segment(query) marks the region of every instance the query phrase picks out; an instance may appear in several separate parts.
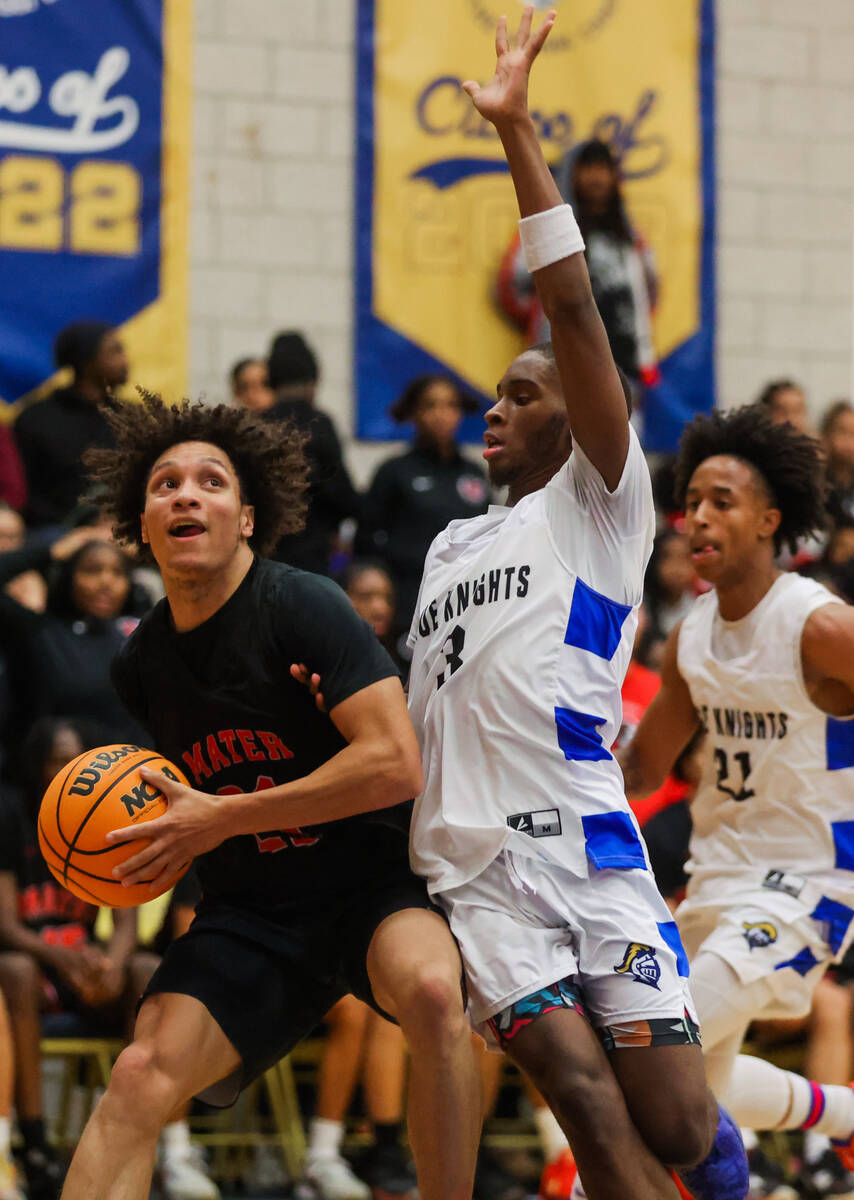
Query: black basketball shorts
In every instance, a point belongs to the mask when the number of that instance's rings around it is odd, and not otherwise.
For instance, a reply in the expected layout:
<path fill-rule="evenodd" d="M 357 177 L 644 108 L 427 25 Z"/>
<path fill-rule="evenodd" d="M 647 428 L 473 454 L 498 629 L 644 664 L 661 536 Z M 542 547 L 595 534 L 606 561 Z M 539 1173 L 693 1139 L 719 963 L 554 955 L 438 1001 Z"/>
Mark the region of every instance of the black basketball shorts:
<path fill-rule="evenodd" d="M 405 863 L 387 870 L 381 880 L 366 880 L 360 887 L 329 897 L 318 897 L 286 915 L 269 915 L 260 909 L 204 900 L 189 931 L 171 945 L 148 986 L 142 1000 L 159 993 L 178 993 L 194 997 L 205 1006 L 242 1058 L 240 1069 L 203 1091 L 199 1097 L 213 1106 L 226 1107 L 233 1104 L 241 1090 L 279 1060 L 312 1031 L 340 998 L 350 992 L 387 1017 L 373 998 L 365 960 L 373 934 L 386 916 L 407 908 L 433 909 L 424 882 L 411 874 Z"/>

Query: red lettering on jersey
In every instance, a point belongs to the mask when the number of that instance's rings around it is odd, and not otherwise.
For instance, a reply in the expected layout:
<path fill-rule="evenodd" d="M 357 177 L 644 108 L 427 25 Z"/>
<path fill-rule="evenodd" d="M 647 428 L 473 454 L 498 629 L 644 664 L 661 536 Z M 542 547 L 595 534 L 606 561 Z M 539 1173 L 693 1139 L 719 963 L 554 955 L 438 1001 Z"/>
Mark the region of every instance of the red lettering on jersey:
<path fill-rule="evenodd" d="M 286 830 L 274 830 L 254 834 L 260 853 L 276 853 L 289 847 L 299 848 L 316 844 L 320 840 L 318 836 L 305 835 L 300 827 Z M 277 785 L 271 776 L 257 776 L 254 792 L 269 790 Z M 217 790 L 217 795 L 241 795 L 241 789 L 235 785 L 225 785 Z"/>
<path fill-rule="evenodd" d="M 255 743 L 253 734 L 250 730 L 238 729 L 236 732 L 242 747 L 249 761 L 254 762 L 264 761 L 265 755 L 259 751 Z"/>
<path fill-rule="evenodd" d="M 211 733 L 206 740 L 206 746 L 208 755 L 213 772 L 217 772 L 231 765 L 230 761 L 222 752 L 217 744 L 215 736 Z"/>
<path fill-rule="evenodd" d="M 293 753 L 275 733 L 260 730 L 255 732 L 267 751 L 268 758 L 271 760 L 278 760 L 279 758 L 288 759 L 293 757 Z"/>
<path fill-rule="evenodd" d="M 238 764 L 244 761 L 242 757 L 237 751 L 234 744 L 236 737 L 234 729 L 220 730 L 217 735 L 219 739 L 225 746 L 234 764 Z"/>
<path fill-rule="evenodd" d="M 201 746 L 199 742 L 195 742 L 192 748 L 192 751 L 183 753 L 182 757 L 193 775 L 197 783 L 201 783 L 202 777 L 207 778 L 211 776 L 212 772 L 203 758 Z"/>

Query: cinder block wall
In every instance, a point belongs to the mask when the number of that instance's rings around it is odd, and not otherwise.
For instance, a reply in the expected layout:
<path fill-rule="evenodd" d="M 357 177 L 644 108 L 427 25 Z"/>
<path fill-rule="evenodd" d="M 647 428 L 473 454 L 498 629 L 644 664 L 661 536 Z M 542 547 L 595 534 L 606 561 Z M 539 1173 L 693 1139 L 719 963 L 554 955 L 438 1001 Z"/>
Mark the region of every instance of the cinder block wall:
<path fill-rule="evenodd" d="M 351 359 L 351 222 L 355 0 L 196 0 L 195 94 L 191 278 L 191 390 L 215 400 L 225 396 L 227 367 L 240 356 L 265 350 L 274 330 L 295 326 L 305 329 L 323 360 L 321 404 L 333 414 L 346 440 L 352 428 Z M 806 384 L 814 411 L 851 390 L 854 250 L 854 0 L 718 0 L 719 390 L 722 404 L 745 402 L 770 376 L 791 374 Z M 363 480 L 389 447 L 354 444 L 349 451 L 357 476 Z"/>

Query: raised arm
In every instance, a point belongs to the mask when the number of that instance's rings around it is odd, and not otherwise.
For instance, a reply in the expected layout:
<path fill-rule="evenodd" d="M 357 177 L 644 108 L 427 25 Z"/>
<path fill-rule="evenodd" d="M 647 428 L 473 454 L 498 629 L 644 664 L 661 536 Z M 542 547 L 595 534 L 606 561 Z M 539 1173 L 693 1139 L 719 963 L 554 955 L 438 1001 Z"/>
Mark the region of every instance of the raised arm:
<path fill-rule="evenodd" d="M 519 203 L 523 243 L 530 238 L 542 244 L 548 229 L 558 227 L 557 247 L 544 254 L 549 263 L 533 271 L 534 282 L 551 329 L 552 341 L 572 434 L 612 491 L 619 483 L 629 446 L 627 403 L 605 331 L 594 300 L 580 237 L 564 234 L 574 224 L 543 156 L 528 108 L 527 89 L 530 70 L 554 23 L 556 13 L 550 12 L 536 33 L 532 33 L 533 5 L 525 8 L 516 38 L 509 44 L 506 17 L 499 20 L 496 38 L 497 64 L 494 78 L 483 87 L 470 80 L 463 85 L 479 113 L 494 125 L 502 141 Z M 539 217 L 563 206 L 562 216 Z"/>
<path fill-rule="evenodd" d="M 643 716 L 630 743 L 616 755 L 623 772 L 627 797 L 631 799 L 640 799 L 650 794 L 662 785 L 671 768 L 697 728 L 698 718 L 688 687 L 678 670 L 677 651 L 680 625 L 676 627 L 670 635 L 665 647 L 661 673 L 661 686 Z"/>

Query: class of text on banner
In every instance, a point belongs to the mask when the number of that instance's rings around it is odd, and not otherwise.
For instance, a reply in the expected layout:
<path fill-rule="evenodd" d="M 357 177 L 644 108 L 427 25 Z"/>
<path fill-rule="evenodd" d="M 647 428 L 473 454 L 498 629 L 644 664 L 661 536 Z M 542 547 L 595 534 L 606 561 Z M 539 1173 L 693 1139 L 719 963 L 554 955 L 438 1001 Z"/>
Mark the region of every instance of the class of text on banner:
<path fill-rule="evenodd" d="M 408 380 L 422 372 L 443 370 L 486 399 L 494 394 L 496 381 L 523 343 L 493 300 L 497 272 L 519 215 L 495 130 L 478 118 L 460 84 L 466 78 L 488 79 L 494 67 L 494 29 L 504 11 L 512 27 L 522 13 L 521 0 L 431 0 L 430 4 L 400 4 L 398 0 L 358 0 L 355 374 L 358 436 L 376 439 L 400 436 L 387 411 Z M 715 245 L 714 130 L 714 0 L 550 0 L 535 7 L 557 9 L 557 23 L 532 76 L 530 102 L 547 159 L 555 167 L 571 147 L 594 136 L 607 141 L 619 157 L 630 218 L 653 249 L 662 283 L 653 331 L 662 380 L 646 397 L 646 444 L 653 449 L 672 449 L 687 418 L 714 405 Z M 483 423 L 469 417 L 465 435 L 478 439 Z"/>
<path fill-rule="evenodd" d="M 168 396 L 182 396 L 186 385 L 188 168 L 190 146 L 191 0 L 2 0 L 0 7 L 0 399 L 10 404 L 43 385 L 53 375 L 52 342 L 61 328 L 79 319 L 99 319 L 120 327 L 131 364 L 131 380 Z"/>

